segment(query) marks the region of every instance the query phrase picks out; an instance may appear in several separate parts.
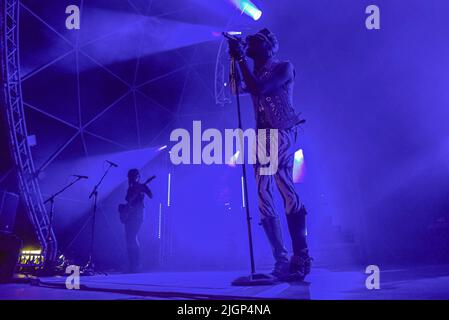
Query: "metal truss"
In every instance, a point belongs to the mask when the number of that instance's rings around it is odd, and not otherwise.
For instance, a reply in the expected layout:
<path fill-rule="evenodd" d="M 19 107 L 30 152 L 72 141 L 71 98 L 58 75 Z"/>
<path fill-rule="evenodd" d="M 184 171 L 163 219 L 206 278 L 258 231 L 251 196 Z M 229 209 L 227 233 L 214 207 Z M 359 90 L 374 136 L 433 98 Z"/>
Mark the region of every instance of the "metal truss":
<path fill-rule="evenodd" d="M 57 248 L 57 242 L 53 231 L 49 223 L 49 218 L 46 209 L 44 205 L 34 164 L 29 144 L 22 98 L 20 71 L 19 50 L 19 0 L 3 0 L 1 3 L 2 16 L 1 31 L 1 39 L 2 87 L 3 93 L 9 132 L 10 147 L 14 158 L 21 195 L 37 237 L 42 249 L 43 254 L 46 260 L 52 261 L 56 258 Z"/>

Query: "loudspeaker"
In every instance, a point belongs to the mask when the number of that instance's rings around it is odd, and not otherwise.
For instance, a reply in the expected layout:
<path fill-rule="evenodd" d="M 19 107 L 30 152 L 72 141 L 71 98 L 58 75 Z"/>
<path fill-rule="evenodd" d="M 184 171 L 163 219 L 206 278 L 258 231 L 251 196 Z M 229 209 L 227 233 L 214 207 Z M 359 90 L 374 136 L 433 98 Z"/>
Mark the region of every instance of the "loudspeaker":
<path fill-rule="evenodd" d="M 0 283 L 8 282 L 12 279 L 16 265 L 18 261 L 20 252 L 22 245 L 22 241 L 17 237 L 11 233 L 5 232 L 0 231 Z"/>
<path fill-rule="evenodd" d="M 14 228 L 16 216 L 19 200 L 19 196 L 16 194 L 4 191 L 0 191 L 0 231 L 8 232 L 12 233 Z"/>

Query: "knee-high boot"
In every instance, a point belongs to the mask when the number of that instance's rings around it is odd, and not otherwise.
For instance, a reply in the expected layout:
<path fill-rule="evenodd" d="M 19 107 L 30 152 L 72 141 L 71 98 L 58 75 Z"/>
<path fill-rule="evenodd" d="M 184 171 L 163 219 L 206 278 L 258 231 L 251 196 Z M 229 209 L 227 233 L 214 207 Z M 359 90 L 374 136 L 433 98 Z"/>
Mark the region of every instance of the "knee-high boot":
<path fill-rule="evenodd" d="M 272 274 L 277 277 L 281 276 L 288 272 L 289 265 L 288 262 L 288 253 L 284 245 L 280 223 L 279 218 L 275 217 L 269 217 L 262 219 L 261 224 L 263 227 L 268 239 L 272 249 L 274 260 L 275 258 L 275 265 Z"/>
<path fill-rule="evenodd" d="M 291 274 L 295 275 L 296 274 L 301 281 L 305 276 L 310 273 L 311 263 L 312 259 L 310 257 L 308 252 L 308 248 L 306 240 L 306 227 L 305 220 L 307 212 L 303 204 L 298 211 L 291 213 L 287 215 L 287 219 L 289 231 L 292 242 L 293 252 L 294 254 L 290 262 L 290 270 Z"/>

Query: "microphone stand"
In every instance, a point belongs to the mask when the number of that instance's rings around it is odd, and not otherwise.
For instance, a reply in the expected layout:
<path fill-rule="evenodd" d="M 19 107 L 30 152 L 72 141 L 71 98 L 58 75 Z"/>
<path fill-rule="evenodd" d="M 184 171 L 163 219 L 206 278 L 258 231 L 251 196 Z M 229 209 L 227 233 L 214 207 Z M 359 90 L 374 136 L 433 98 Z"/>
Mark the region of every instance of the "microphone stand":
<path fill-rule="evenodd" d="M 94 187 L 92 191 L 89 196 L 89 200 L 93 198 L 93 211 L 92 215 L 91 236 L 91 240 L 89 254 L 89 259 L 87 263 L 83 268 L 83 275 L 93 275 L 97 273 L 108 275 L 104 272 L 101 272 L 96 269 L 94 262 L 94 254 L 93 256 L 94 249 L 95 231 L 96 217 L 97 209 L 98 191 L 99 187 L 110 170 L 114 165 L 108 162 L 109 166 L 99 181 Z"/>
<path fill-rule="evenodd" d="M 53 256 L 49 257 L 46 257 L 44 268 L 45 272 L 51 273 L 54 269 L 56 260 L 57 248 L 57 244 L 56 239 L 52 239 L 52 234 L 54 218 L 54 214 L 55 198 L 83 178 L 81 177 L 76 177 L 76 179 L 64 187 L 60 190 L 53 194 L 47 199 L 44 202 L 44 204 L 50 203 L 49 223 L 47 229 L 46 239 L 47 247 L 52 242 L 54 243 L 55 247 L 53 251 Z"/>
<path fill-rule="evenodd" d="M 246 165 L 243 160 L 242 169 L 242 173 L 244 186 L 243 187 L 244 202 L 246 213 L 246 218 L 248 235 L 251 271 L 250 275 L 240 277 L 231 282 L 233 286 L 245 286 L 268 285 L 272 284 L 275 282 L 272 276 L 260 273 L 256 273 L 255 261 L 254 256 L 252 231 L 251 222 L 252 218 L 250 213 L 248 197 Z M 241 133 L 243 130 L 241 115 L 240 96 L 239 90 L 240 76 L 237 67 L 237 62 L 235 58 L 231 57 L 230 75 L 231 83 L 231 88 L 235 91 L 237 106 L 238 126 Z M 241 148 L 245 147 L 242 135 L 240 135 L 240 140 Z"/>

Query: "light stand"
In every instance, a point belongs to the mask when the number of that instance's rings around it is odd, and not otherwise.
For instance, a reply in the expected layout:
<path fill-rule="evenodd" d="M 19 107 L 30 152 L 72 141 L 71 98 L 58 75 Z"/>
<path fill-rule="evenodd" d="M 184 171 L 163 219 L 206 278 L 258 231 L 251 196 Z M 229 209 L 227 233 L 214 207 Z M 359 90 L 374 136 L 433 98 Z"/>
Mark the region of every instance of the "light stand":
<path fill-rule="evenodd" d="M 243 276 L 236 279 L 232 282 L 232 285 L 237 286 L 246 286 L 269 285 L 274 284 L 275 282 L 274 278 L 268 274 L 256 273 L 255 261 L 254 260 L 253 243 L 251 221 L 252 219 L 249 208 L 247 185 L 247 179 L 246 168 L 244 160 L 242 166 L 244 184 L 243 189 L 245 203 L 246 215 L 249 245 L 251 269 L 251 272 L 249 276 Z M 241 111 L 239 91 L 239 74 L 237 68 L 237 62 L 235 58 L 231 57 L 231 66 L 230 70 L 231 86 L 235 92 L 237 104 L 238 126 L 242 133 L 243 129 L 241 117 Z M 240 135 L 241 148 L 245 147 L 242 135 Z"/>
<path fill-rule="evenodd" d="M 95 231 L 96 217 L 97 209 L 98 191 L 99 187 L 110 170 L 115 164 L 108 162 L 109 166 L 99 181 L 94 187 L 92 191 L 89 196 L 89 199 L 94 199 L 93 202 L 92 224 L 91 227 L 91 239 L 89 255 L 89 259 L 87 263 L 83 268 L 83 275 L 93 275 L 97 273 L 106 275 L 106 273 L 98 271 L 95 266 L 94 261 L 94 254 L 93 256 L 94 249 Z"/>

